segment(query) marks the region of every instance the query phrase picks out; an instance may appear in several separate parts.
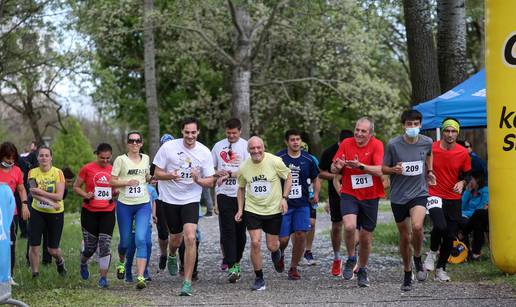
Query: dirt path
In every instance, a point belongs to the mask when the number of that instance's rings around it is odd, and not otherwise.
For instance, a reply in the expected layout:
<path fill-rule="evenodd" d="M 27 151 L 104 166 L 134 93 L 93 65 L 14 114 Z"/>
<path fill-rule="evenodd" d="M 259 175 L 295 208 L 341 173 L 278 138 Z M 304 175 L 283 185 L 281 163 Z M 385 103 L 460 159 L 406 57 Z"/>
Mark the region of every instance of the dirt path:
<path fill-rule="evenodd" d="M 200 248 L 200 280 L 193 284 L 194 297 L 178 297 L 182 278 L 169 276 L 167 272 L 152 275 L 153 280 L 147 289 L 140 291 L 126 285 L 113 286 L 112 290 L 131 298 L 135 305 L 212 306 L 275 306 L 290 305 L 331 306 L 363 304 L 367 305 L 434 306 L 446 305 L 461 306 L 516 306 L 516 296 L 513 289 L 507 286 L 462 282 L 441 283 L 430 281 L 415 284 L 413 291 L 406 293 L 400 291 L 402 276 L 401 262 L 399 258 L 372 254 L 370 262 L 369 273 L 371 288 L 357 288 L 356 280 L 348 281 L 330 276 L 329 271 L 332 258 L 331 245 L 328 237 L 323 235 L 316 236 L 314 244 L 314 255 L 321 264 L 310 267 L 301 267 L 302 281 L 289 281 L 286 273 L 279 274 L 274 271 L 269 255 L 263 245 L 264 257 L 264 271 L 267 287 L 266 291 L 253 292 L 249 289 L 255 277 L 249 261 L 249 249 L 246 249 L 242 263 L 243 277 L 237 284 L 229 284 L 226 280 L 226 273 L 220 271 L 219 267 L 221 260 L 219 244 L 219 234 L 217 217 L 202 218 L 199 224 L 203 236 Z M 323 213 L 318 216 L 317 233 L 327 231 L 330 227 L 329 216 Z M 153 250 L 152 272 L 156 272 L 158 250 Z M 380 212 L 379 221 L 388 222 L 393 214 Z M 285 258 L 287 268 L 290 260 L 290 247 Z"/>

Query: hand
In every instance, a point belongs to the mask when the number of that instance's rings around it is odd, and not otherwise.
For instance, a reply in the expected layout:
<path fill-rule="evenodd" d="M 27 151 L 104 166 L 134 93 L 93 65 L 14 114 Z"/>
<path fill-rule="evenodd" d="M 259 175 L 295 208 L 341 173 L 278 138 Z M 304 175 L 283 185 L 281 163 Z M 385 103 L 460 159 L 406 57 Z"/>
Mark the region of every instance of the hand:
<path fill-rule="evenodd" d="M 225 174 L 227 175 L 220 176 L 217 180 L 216 182 L 217 186 L 221 186 L 229 177 L 229 174 Z"/>
<path fill-rule="evenodd" d="M 29 189 L 31 194 L 34 195 L 41 195 L 42 190 L 36 187 L 35 188 L 31 188 Z"/>
<path fill-rule="evenodd" d="M 239 209 L 235 215 L 235 221 L 237 222 L 241 222 L 242 220 L 242 216 L 243 212 L 240 210 Z"/>
<path fill-rule="evenodd" d="M 426 179 L 429 185 L 436 185 L 436 177 L 434 173 L 433 172 L 429 172 L 428 174 L 427 172 Z"/>
<path fill-rule="evenodd" d="M 398 162 L 396 165 L 391 168 L 391 171 L 395 174 L 401 175 L 403 171 L 402 162 Z"/>
<path fill-rule="evenodd" d="M 465 181 L 464 183 L 464 181 L 460 181 L 458 182 L 454 185 L 453 190 L 455 193 L 460 194 L 462 193 L 464 186 Z"/>
<path fill-rule="evenodd" d="M 53 202 L 49 204 L 57 211 L 61 208 L 61 205 L 60 204 L 56 202 Z"/>
<path fill-rule="evenodd" d="M 358 155 L 355 155 L 355 156 L 354 160 L 349 160 L 345 161 L 346 163 L 346 167 L 351 168 L 355 168 L 355 169 L 360 167 L 361 165 L 361 164 L 358 159 Z"/>
<path fill-rule="evenodd" d="M 280 208 L 282 215 L 285 215 L 288 211 L 288 207 L 287 200 L 284 198 L 282 198 L 280 202 Z"/>
<path fill-rule="evenodd" d="M 26 221 L 30 218 L 30 211 L 28 207 L 28 205 L 24 204 L 22 204 L 22 219 Z"/>
<path fill-rule="evenodd" d="M 170 174 L 172 178 L 170 179 L 173 181 L 178 181 L 182 178 L 178 175 L 177 171 L 178 170 L 174 171 L 170 173 L 168 174 Z"/>
<path fill-rule="evenodd" d="M 219 215 L 218 205 L 214 205 L 213 212 L 215 215 Z"/>
<path fill-rule="evenodd" d="M 333 162 L 334 166 L 338 171 L 342 170 L 342 168 L 346 167 L 345 155 L 341 156 L 343 157 L 338 158 Z"/>
<path fill-rule="evenodd" d="M 127 181 L 127 186 L 137 186 L 139 185 L 139 181 L 135 179 L 132 179 Z"/>
<path fill-rule="evenodd" d="M 229 172 L 228 174 L 227 170 L 218 170 L 215 174 L 215 176 L 220 177 L 229 176 Z"/>
<path fill-rule="evenodd" d="M 314 193 L 314 196 L 310 199 L 310 203 L 313 204 L 315 204 L 319 202 L 319 195 Z"/>
<path fill-rule="evenodd" d="M 196 168 L 192 168 L 191 173 L 192 178 L 195 183 L 198 183 L 198 181 L 200 178 L 200 174 L 198 169 Z"/>
<path fill-rule="evenodd" d="M 158 221 L 157 217 L 156 213 L 155 215 L 154 213 L 152 216 L 153 223 L 156 224 L 157 224 L 157 219 Z"/>
<path fill-rule="evenodd" d="M 94 197 L 94 193 L 93 192 L 89 192 L 87 193 L 86 194 L 85 199 L 92 199 Z"/>

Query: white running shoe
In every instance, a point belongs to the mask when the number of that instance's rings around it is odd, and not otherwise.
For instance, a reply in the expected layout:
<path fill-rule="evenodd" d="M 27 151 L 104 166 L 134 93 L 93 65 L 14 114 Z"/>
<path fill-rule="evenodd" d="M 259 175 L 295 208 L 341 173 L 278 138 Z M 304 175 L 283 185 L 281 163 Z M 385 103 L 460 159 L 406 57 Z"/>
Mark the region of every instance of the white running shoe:
<path fill-rule="evenodd" d="M 451 280 L 447 273 L 444 269 L 440 268 L 437 268 L 435 272 L 435 280 L 438 281 L 443 282 L 447 282 L 451 281 Z"/>
<path fill-rule="evenodd" d="M 429 251 L 423 265 L 424 269 L 425 269 L 428 271 L 433 271 L 435 270 L 436 252 L 430 251 Z"/>
<path fill-rule="evenodd" d="M 18 286 L 19 284 L 15 282 L 13 278 L 11 277 L 9 282 L 11 286 Z"/>

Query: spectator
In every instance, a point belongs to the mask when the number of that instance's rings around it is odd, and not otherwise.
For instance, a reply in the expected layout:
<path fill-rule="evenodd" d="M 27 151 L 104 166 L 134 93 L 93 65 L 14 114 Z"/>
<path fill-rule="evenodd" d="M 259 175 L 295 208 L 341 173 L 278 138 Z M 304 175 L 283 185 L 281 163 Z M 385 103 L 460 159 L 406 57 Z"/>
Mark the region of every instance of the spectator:
<path fill-rule="evenodd" d="M 470 142 L 466 140 L 462 141 L 457 141 L 458 144 L 466 148 L 470 156 L 471 160 L 472 171 L 479 171 L 483 172 L 484 178 L 487 182 L 488 175 L 487 170 L 487 165 L 485 161 L 483 160 L 473 151 L 472 146 Z"/>

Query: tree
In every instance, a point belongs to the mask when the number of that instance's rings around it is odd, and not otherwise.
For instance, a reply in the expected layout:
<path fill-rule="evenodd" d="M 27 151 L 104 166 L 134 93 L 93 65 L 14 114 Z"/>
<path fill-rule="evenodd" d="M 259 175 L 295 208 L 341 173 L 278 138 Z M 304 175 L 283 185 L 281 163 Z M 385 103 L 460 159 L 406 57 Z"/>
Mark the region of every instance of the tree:
<path fill-rule="evenodd" d="M 435 49 L 433 33 L 433 26 L 431 18 L 430 3 L 426 0 L 403 0 L 403 4 L 408 51 L 408 55 L 410 67 L 410 77 L 412 88 L 412 99 L 411 104 L 414 105 L 431 99 L 438 96 L 441 93 L 436 49 Z"/>
<path fill-rule="evenodd" d="M 158 105 L 156 87 L 155 62 L 154 29 L 153 22 L 154 0 L 144 0 L 144 47 L 145 85 L 147 108 L 149 134 L 148 138 L 150 142 L 149 148 L 151 157 L 154 157 L 159 148 L 160 131 L 158 111 Z"/>
<path fill-rule="evenodd" d="M 68 167 L 76 174 L 84 164 L 91 162 L 95 157 L 93 150 L 88 140 L 85 136 L 79 123 L 74 117 L 68 117 L 64 122 L 67 132 L 62 131 L 58 133 L 52 145 L 53 153 L 53 164 L 58 168 Z"/>

